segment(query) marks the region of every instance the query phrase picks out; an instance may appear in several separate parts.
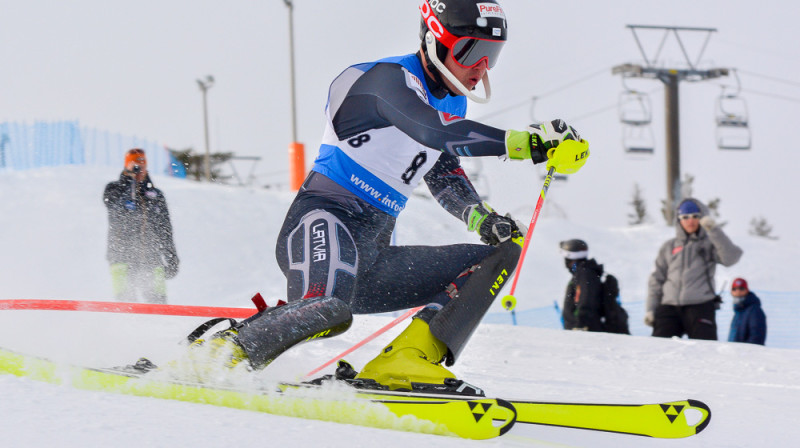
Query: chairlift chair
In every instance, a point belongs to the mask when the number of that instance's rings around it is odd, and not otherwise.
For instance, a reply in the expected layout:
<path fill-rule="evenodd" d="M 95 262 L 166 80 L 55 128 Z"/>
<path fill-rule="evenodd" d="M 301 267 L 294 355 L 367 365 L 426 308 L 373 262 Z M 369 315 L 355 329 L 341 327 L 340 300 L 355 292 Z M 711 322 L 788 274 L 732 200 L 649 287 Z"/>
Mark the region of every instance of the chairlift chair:
<path fill-rule="evenodd" d="M 651 102 L 648 94 L 629 89 L 620 93 L 618 104 L 619 114 L 619 118 L 622 123 L 627 125 L 640 126 L 649 125 L 652 120 L 652 111 Z"/>
<path fill-rule="evenodd" d="M 653 155 L 655 147 L 655 139 L 651 125 L 631 125 L 622 123 L 622 142 L 625 152 L 631 155 Z"/>
<path fill-rule="evenodd" d="M 751 149 L 752 143 L 751 133 L 749 127 L 746 125 L 722 125 L 718 122 L 716 130 L 717 147 L 722 150 L 747 150 Z M 731 123 L 738 123 L 740 122 L 731 121 Z"/>
<path fill-rule="evenodd" d="M 724 94 L 724 92 L 717 99 L 716 124 L 717 145 L 719 149 L 726 150 L 749 150 L 751 147 L 751 135 L 749 127 L 748 109 L 744 99 L 735 94 Z"/>
<path fill-rule="evenodd" d="M 738 74 L 734 71 L 737 83 L 735 92 L 731 93 L 726 93 L 726 86 L 722 86 L 722 91 L 716 102 L 716 129 L 717 145 L 719 149 L 728 150 L 749 150 L 751 147 L 751 133 L 749 127 L 749 116 L 746 101 L 738 95 L 741 90 L 741 85 L 739 81 Z"/>

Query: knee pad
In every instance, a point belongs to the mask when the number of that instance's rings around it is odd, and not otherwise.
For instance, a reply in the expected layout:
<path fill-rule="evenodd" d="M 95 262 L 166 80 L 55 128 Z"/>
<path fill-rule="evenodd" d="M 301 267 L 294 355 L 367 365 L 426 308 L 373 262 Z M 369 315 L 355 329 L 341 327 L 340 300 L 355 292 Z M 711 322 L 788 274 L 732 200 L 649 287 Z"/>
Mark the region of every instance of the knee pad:
<path fill-rule="evenodd" d="M 355 242 L 349 230 L 336 216 L 325 210 L 314 210 L 303 217 L 293 231 L 289 234 L 287 243 L 288 267 L 287 276 L 289 301 L 305 298 L 324 296 L 334 296 L 342 298 L 351 297 L 355 284 L 355 277 L 358 267 L 358 255 Z"/>

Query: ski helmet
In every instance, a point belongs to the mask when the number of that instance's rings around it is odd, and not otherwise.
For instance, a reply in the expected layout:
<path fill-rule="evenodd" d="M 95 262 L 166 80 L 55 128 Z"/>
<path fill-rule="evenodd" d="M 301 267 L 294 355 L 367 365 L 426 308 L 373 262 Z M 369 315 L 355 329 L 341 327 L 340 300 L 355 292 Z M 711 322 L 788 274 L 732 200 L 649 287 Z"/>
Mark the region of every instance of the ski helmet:
<path fill-rule="evenodd" d="M 486 97 L 482 98 L 469 91 L 444 65 L 445 58 L 449 56 L 462 67 L 471 67 L 485 60 L 489 68 L 494 67 L 507 37 L 507 27 L 505 15 L 501 6 L 494 0 L 423 0 L 419 8 L 421 15 L 420 36 L 424 53 L 431 64 L 462 93 L 474 101 L 484 103 L 489 101 L 491 92 L 487 74 L 483 79 Z"/>
<path fill-rule="evenodd" d="M 588 246 L 585 241 L 578 239 L 572 239 L 570 240 L 560 242 L 559 246 L 562 254 L 566 259 L 571 260 L 584 259 L 588 257 Z"/>

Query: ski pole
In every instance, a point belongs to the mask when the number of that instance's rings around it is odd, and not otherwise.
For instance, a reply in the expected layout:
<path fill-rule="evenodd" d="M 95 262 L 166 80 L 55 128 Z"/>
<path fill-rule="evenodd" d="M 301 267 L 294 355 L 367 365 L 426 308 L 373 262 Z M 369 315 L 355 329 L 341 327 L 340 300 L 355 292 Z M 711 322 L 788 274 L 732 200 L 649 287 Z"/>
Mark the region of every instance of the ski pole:
<path fill-rule="evenodd" d="M 552 179 L 556 167 L 551 167 L 548 171 L 541 191 L 529 226 L 525 238 L 519 260 L 511 287 L 510 293 L 503 298 L 502 303 L 505 308 L 510 311 L 514 310 L 516 303 L 516 299 L 514 295 L 526 254 L 531 238 L 534 229 Z"/>
<path fill-rule="evenodd" d="M 325 363 L 305 375 L 306 379 L 330 365 L 374 339 L 418 311 L 424 307 L 420 306 L 415 308 L 410 309 L 402 315 L 398 317 L 363 340 L 341 353 L 337 355 Z"/>

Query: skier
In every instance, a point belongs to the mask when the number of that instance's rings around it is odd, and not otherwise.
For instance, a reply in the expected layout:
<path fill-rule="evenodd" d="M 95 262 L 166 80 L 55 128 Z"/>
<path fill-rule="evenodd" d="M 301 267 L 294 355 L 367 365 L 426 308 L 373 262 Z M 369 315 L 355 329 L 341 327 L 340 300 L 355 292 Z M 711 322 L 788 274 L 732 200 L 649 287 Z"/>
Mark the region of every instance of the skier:
<path fill-rule="evenodd" d="M 331 83 L 326 111 L 327 121 L 319 156 L 288 212 L 277 240 L 276 258 L 287 279 L 288 304 L 268 309 L 197 346 L 212 347 L 208 354 L 231 367 L 246 359 L 253 368 L 262 368 L 288 348 L 302 341 L 337 335 L 349 329 L 353 314 L 379 313 L 425 305 L 407 328 L 358 373 L 357 380 L 395 389 L 414 389 L 413 383 L 441 385 L 456 376 L 441 364 L 453 365 L 501 287 L 515 270 L 525 229 L 511 217 L 499 214 L 481 200 L 460 165 L 459 157 L 499 157 L 543 163 L 561 173 L 576 173 L 588 159 L 588 145 L 572 127 L 559 120 L 529 127 L 526 131 L 502 130 L 465 119 L 467 97 L 483 103 L 490 98 L 488 71 L 496 64 L 507 35 L 505 14 L 495 0 L 431 0 L 421 3 L 421 47 L 417 53 L 350 66 Z M 477 233 L 486 245 L 460 244 L 445 246 L 390 246 L 395 221 L 413 190 L 422 179 L 441 206 Z M 472 91 L 482 80 L 486 96 L 482 97 Z"/>
<path fill-rule="evenodd" d="M 174 277 L 178 273 L 179 262 L 172 235 L 172 228 L 165 198 L 162 192 L 154 187 L 147 170 L 147 162 L 144 150 L 136 148 L 126 152 L 124 169 L 118 180 L 108 183 L 104 191 L 103 199 L 108 211 L 108 229 L 107 258 L 110 265 L 113 292 L 117 301 L 133 301 L 140 299 L 153 303 L 166 303 L 166 280 Z"/>
<path fill-rule="evenodd" d="M 686 198 L 677 207 L 676 236 L 662 245 L 655 260 L 655 268 L 649 279 L 648 297 L 646 303 L 645 324 L 653 327 L 653 337 L 680 337 L 685 334 L 692 339 L 717 340 L 716 310 L 718 305 L 713 279 L 717 263 L 729 267 L 739 261 L 743 251 L 731 241 L 708 213 L 708 208 L 696 198 Z"/>
<path fill-rule="evenodd" d="M 731 322 L 728 342 L 741 342 L 764 345 L 766 340 L 767 328 L 766 316 L 762 308 L 760 299 L 749 289 L 747 281 L 742 278 L 737 278 L 732 282 L 731 293 L 733 300 L 734 317 Z"/>

